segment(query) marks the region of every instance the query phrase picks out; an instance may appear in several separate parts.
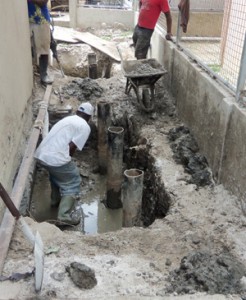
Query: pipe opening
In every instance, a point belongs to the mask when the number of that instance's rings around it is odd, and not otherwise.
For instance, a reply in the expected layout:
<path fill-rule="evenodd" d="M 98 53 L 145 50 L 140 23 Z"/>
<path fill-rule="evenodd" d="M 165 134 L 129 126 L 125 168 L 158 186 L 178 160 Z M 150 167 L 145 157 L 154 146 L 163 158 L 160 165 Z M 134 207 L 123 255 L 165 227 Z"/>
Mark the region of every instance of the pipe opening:
<path fill-rule="evenodd" d="M 142 175 L 143 173 L 143 171 L 136 169 L 129 169 L 131 170 L 126 170 L 124 171 L 124 175 L 128 177 L 138 177 Z"/>
<path fill-rule="evenodd" d="M 124 129 L 125 128 L 119 127 L 110 127 L 109 126 L 108 131 L 112 133 L 119 134 L 123 133 Z"/>

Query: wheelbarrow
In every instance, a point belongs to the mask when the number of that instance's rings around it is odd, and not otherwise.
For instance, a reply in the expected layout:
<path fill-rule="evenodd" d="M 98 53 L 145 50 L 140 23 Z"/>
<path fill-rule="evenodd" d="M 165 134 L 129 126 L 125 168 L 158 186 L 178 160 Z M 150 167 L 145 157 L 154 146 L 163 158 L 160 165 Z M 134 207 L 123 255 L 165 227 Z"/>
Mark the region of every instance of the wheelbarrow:
<path fill-rule="evenodd" d="M 167 73 L 163 66 L 155 59 L 151 58 L 152 59 L 130 60 L 123 60 L 121 52 L 119 48 L 118 48 L 121 58 L 121 64 L 123 73 L 127 80 L 126 82 L 125 93 L 129 95 L 132 88 L 136 95 L 138 103 L 145 112 L 149 112 L 153 111 L 155 104 L 155 84 L 163 75 Z"/>

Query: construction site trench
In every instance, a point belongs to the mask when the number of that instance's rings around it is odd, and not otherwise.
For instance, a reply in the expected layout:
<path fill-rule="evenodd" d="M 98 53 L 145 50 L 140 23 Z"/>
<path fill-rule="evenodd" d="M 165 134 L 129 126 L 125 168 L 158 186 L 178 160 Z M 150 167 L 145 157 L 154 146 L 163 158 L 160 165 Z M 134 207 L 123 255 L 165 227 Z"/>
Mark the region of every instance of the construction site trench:
<path fill-rule="evenodd" d="M 33 276 L 24 276 L 12 281 L 11 274 L 32 274 L 33 266 L 33 256 L 32 249 L 17 226 L 13 235 L 0 284 L 0 299 L 171 299 L 246 299 L 246 251 L 245 235 L 246 219 L 242 212 L 239 200 L 215 182 L 207 161 L 200 151 L 196 139 L 189 128 L 179 120 L 176 110 L 175 101 L 168 89 L 166 74 L 155 83 L 155 103 L 153 112 L 146 112 L 142 110 L 132 90 L 128 96 L 125 92 L 126 80 L 122 72 L 121 64 L 115 62 L 104 54 L 85 44 L 61 44 L 57 47 L 66 77 L 62 77 L 55 63 L 51 71 L 55 78 L 48 110 L 50 127 L 62 118 L 75 113 L 77 107 L 81 102 L 90 101 L 96 109 L 99 102 L 107 102 L 110 106 L 110 126 L 122 127 L 124 131 L 124 139 L 122 171 L 134 168 L 144 171 L 141 226 L 129 227 L 122 227 L 122 209 L 108 209 L 105 205 L 107 175 L 100 175 L 98 161 L 98 126 L 97 111 L 90 122 L 91 134 L 83 150 L 76 153 L 74 159 L 79 167 L 82 180 L 81 190 L 82 194 L 76 208 L 81 216 L 81 223 L 77 226 L 68 226 L 61 228 L 54 225 L 57 211 L 50 209 L 50 191 L 48 173 L 37 164 L 31 178 L 22 202 L 22 212 L 26 215 L 25 219 L 34 231 L 38 230 L 44 242 L 45 256 L 43 285 L 39 296 L 35 293 Z M 95 285 L 81 288 L 71 274 L 71 266 L 76 262 L 87 266 L 93 270 L 95 277 Z M 131 47 L 131 34 L 117 29 L 111 33 L 121 47 L 125 59 L 134 59 Z M 33 111 L 35 117 L 45 90 L 39 83 L 36 75 L 33 99 Z M 98 61 L 97 68 L 97 79 L 88 78 L 88 63 L 86 59 L 89 53 L 95 53 Z M 102 36 L 106 32 L 100 31 L 97 36 Z"/>

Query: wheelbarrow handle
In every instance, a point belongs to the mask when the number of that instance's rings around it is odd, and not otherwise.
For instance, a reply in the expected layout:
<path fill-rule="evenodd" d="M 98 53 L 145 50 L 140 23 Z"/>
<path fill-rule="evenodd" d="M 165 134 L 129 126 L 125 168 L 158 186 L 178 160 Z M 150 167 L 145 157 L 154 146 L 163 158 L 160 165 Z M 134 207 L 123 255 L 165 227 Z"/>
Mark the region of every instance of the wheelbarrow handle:
<path fill-rule="evenodd" d="M 16 219 L 17 220 L 19 219 L 21 215 L 20 213 L 14 204 L 7 192 L 1 183 L 0 184 L 0 195 L 3 201 L 8 208 L 11 213 Z"/>

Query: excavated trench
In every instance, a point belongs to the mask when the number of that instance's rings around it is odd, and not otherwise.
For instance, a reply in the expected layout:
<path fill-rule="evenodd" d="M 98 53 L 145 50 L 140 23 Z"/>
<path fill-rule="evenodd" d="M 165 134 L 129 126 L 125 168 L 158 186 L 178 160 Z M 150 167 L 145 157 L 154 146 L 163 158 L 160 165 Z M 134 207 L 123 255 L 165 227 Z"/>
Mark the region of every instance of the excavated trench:
<path fill-rule="evenodd" d="M 124 144 L 122 174 L 124 170 L 134 168 L 144 171 L 141 225 L 148 226 L 152 224 L 156 218 L 164 218 L 168 211 L 171 200 L 155 164 L 155 159 L 150 155 L 151 144 L 139 133 L 145 119 L 151 123 L 151 119 L 155 120 L 155 116 L 140 112 L 140 116 L 131 115 L 128 109 L 120 108 L 120 112 L 111 105 L 112 125 L 124 128 Z M 71 229 L 79 230 L 87 234 L 116 230 L 122 227 L 122 211 L 105 208 L 106 187 L 107 177 L 99 174 L 98 155 L 98 134 L 95 119 L 91 124 L 92 133 L 82 153 L 78 152 L 74 158 L 79 166 L 82 180 L 82 194 L 76 210 L 81 216 L 81 224 Z M 90 71 L 90 59 L 78 65 L 77 57 L 91 57 L 97 62 L 96 71 L 98 78 L 110 78 L 111 72 L 113 77 L 115 66 L 109 57 L 91 48 L 87 45 L 74 45 L 60 44 L 59 48 L 66 76 L 82 76 L 80 77 L 73 77 L 68 81 L 54 88 L 54 93 L 62 106 L 60 109 L 49 109 L 49 117 L 50 127 L 62 118 L 72 113 L 71 99 L 76 99 L 77 103 L 104 97 L 105 87 L 100 86 L 100 81 L 94 80 L 86 76 L 90 74 L 94 76 L 96 74 Z M 168 135 L 175 159 L 179 163 L 184 165 L 187 173 L 191 174 L 189 183 L 193 183 L 199 186 L 209 185 L 211 181 L 211 175 L 205 158 L 199 154 L 197 143 L 187 128 L 183 126 L 171 129 Z M 46 221 L 55 222 L 57 214 L 56 210 L 50 208 L 50 189 L 47 171 L 37 165 L 33 181 L 30 204 L 28 210 L 30 215 L 38 221 Z M 158 108 L 164 110 L 171 117 L 175 114 L 173 105 L 165 103 Z M 163 98 L 163 93 L 158 94 L 158 90 L 163 90 L 163 82 L 156 87 L 156 98 Z M 111 84 L 109 85 L 110 97 L 114 100 L 114 90 L 118 89 Z M 70 53 L 75 51 L 77 55 L 72 63 Z M 122 100 L 127 96 L 122 92 Z"/>
<path fill-rule="evenodd" d="M 99 173 L 97 146 L 98 145 L 97 136 L 97 127 L 92 123 L 92 133 L 85 147 L 81 153 L 78 152 L 74 158 L 80 170 L 82 181 L 82 195 L 76 209 L 81 216 L 81 223 L 77 226 L 65 229 L 80 230 L 86 234 L 90 234 L 116 230 L 122 228 L 122 209 L 110 209 L 105 207 L 106 187 L 107 177 Z M 123 170 L 135 168 L 144 171 L 143 193 L 142 204 L 142 217 L 141 219 L 143 226 L 148 226 L 153 223 L 156 218 L 163 218 L 167 214 L 170 203 L 170 198 L 162 182 L 154 163 L 154 158 L 149 154 L 150 146 L 146 140 L 136 135 L 136 130 L 129 127 L 130 121 L 126 115 L 113 126 L 125 126 L 124 139 Z M 50 190 L 47 172 L 37 164 L 34 180 L 30 205 L 30 215 L 39 222 L 44 221 L 55 222 L 57 210 L 51 209 L 49 204 L 50 198 Z M 57 115 L 51 118 L 51 123 L 57 122 Z"/>
<path fill-rule="evenodd" d="M 122 209 L 116 210 L 109 209 L 105 207 L 106 187 L 107 177 L 99 174 L 98 157 L 97 149 L 98 145 L 97 128 L 94 121 L 91 125 L 92 133 L 85 147 L 81 153 L 77 153 L 74 158 L 79 166 L 82 180 L 82 195 L 75 212 L 81 215 L 81 222 L 78 226 L 69 228 L 73 230 L 79 230 L 87 234 L 116 230 L 122 228 Z M 170 204 L 170 197 L 166 191 L 163 183 L 156 169 L 154 159 L 150 154 L 150 146 L 146 140 L 139 135 L 141 124 L 137 124 L 127 111 L 123 111 L 116 119 L 112 120 L 113 126 L 120 126 L 124 128 L 124 144 L 122 174 L 124 170 L 133 168 L 143 170 L 144 174 L 141 225 L 148 226 L 153 223 L 156 218 L 163 218 L 167 214 Z M 67 103 L 71 97 L 80 102 L 102 97 L 104 90 L 96 81 L 87 77 L 90 72 L 89 60 L 79 64 L 77 61 L 78 57 L 91 57 L 94 51 L 97 62 L 96 74 L 100 78 L 110 78 L 110 74 L 113 76 L 114 65 L 109 57 L 102 53 L 91 48 L 87 45 L 77 45 L 59 44 L 58 50 L 60 51 L 61 59 L 66 76 L 77 76 L 70 80 L 66 85 L 62 84 L 58 89 L 54 88 L 55 93 L 63 104 Z M 50 190 L 47 172 L 38 165 L 37 166 L 33 182 L 32 193 L 29 208 L 30 215 L 38 221 L 46 221 L 55 222 L 58 211 L 50 209 Z M 50 110 L 50 127 L 61 118 L 71 113 L 70 104 L 69 109 L 64 111 L 54 111 Z M 79 55 L 72 56 L 75 61 L 71 62 L 71 52 L 75 52 Z M 113 107 L 111 107 L 113 116 L 119 112 L 113 112 Z"/>

